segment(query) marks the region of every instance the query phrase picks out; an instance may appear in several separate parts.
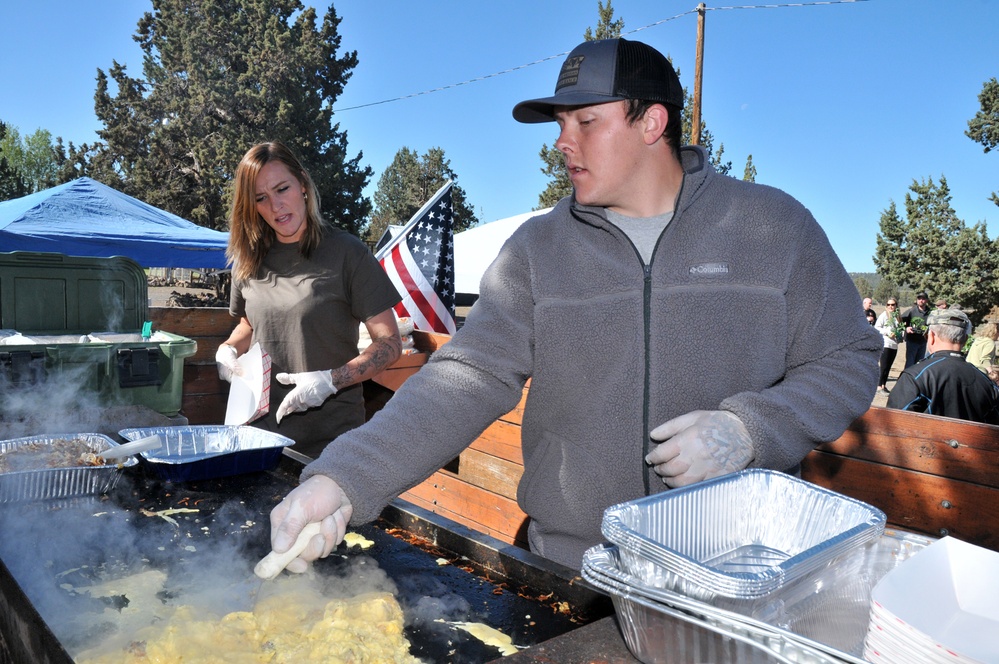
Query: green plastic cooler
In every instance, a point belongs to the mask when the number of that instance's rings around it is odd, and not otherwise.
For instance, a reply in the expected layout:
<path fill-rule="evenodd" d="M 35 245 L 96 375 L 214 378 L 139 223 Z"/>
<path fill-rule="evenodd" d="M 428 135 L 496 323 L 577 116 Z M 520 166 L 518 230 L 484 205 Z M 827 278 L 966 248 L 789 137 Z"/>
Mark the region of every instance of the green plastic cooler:
<path fill-rule="evenodd" d="M 147 277 L 139 264 L 125 257 L 99 258 L 71 256 L 55 253 L 16 252 L 0 254 L 0 417 L 5 409 L 4 395 L 31 393 L 33 387 L 56 383 L 95 397 L 101 405 L 143 405 L 167 416 L 177 415 L 181 407 L 183 388 L 183 359 L 196 353 L 196 341 L 161 330 L 152 330 L 149 324 Z"/>

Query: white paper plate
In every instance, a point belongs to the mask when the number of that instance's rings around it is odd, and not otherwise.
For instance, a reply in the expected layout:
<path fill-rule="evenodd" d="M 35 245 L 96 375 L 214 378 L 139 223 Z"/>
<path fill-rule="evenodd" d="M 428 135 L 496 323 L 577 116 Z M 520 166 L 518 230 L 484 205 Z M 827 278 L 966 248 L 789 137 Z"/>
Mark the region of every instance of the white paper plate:
<path fill-rule="evenodd" d="M 885 575 L 872 592 L 872 599 L 884 610 L 874 612 L 872 617 L 879 621 L 889 639 L 911 644 L 920 643 L 933 646 L 936 655 L 959 661 L 999 662 L 999 553 L 946 536 L 929 546 Z"/>
<path fill-rule="evenodd" d="M 269 385 L 264 383 L 265 371 L 262 351 L 258 342 L 252 346 L 246 353 L 238 358 L 237 362 L 242 367 L 244 374 L 240 376 L 233 375 L 231 382 L 224 423 L 226 425 L 241 425 L 249 422 L 257 412 L 258 406 L 264 391 Z M 268 382 L 270 378 L 269 373 L 266 377 Z"/>

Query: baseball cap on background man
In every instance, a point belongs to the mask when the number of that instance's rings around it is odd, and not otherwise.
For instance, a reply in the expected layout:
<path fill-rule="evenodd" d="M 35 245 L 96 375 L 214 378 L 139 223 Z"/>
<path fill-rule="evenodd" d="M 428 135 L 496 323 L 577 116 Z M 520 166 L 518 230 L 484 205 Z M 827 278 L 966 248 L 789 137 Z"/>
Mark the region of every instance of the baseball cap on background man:
<path fill-rule="evenodd" d="M 916 295 L 916 299 L 927 299 L 928 301 L 928 296 L 926 292 L 921 292 Z"/>
<path fill-rule="evenodd" d="M 966 333 L 970 333 L 971 327 L 971 322 L 967 315 L 962 311 L 958 309 L 938 309 L 928 313 L 926 322 L 928 326 L 939 325 L 946 325 L 963 328 Z"/>
<path fill-rule="evenodd" d="M 521 123 L 539 123 L 554 121 L 554 106 L 582 106 L 629 99 L 643 100 L 683 107 L 683 91 L 675 71 L 665 56 L 655 49 L 641 42 L 618 38 L 583 42 L 571 51 L 563 64 L 552 96 L 524 101 L 514 106 L 513 117 Z"/>

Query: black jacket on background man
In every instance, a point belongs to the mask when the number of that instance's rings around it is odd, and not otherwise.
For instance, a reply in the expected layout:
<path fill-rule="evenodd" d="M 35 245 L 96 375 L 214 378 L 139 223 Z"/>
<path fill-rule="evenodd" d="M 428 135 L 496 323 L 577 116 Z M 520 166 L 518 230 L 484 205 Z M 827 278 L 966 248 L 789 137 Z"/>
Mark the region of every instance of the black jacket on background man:
<path fill-rule="evenodd" d="M 959 351 L 942 350 L 905 369 L 900 375 L 888 398 L 887 407 L 990 424 L 999 424 L 999 387 L 973 365 L 967 362 Z"/>

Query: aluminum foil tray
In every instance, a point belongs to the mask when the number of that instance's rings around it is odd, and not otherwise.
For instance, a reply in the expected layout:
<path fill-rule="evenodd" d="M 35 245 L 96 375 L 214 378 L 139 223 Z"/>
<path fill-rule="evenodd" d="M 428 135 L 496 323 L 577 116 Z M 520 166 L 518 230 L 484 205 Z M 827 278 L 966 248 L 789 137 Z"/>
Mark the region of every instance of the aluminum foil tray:
<path fill-rule="evenodd" d="M 650 586 L 677 590 L 690 596 L 752 598 L 761 597 L 810 572 L 819 569 L 844 552 L 882 535 L 887 516 L 872 506 L 777 471 L 750 469 L 616 505 L 605 510 L 602 525 L 603 536 L 619 546 L 624 568 Z"/>
<path fill-rule="evenodd" d="M 793 648 L 794 654 L 790 653 L 783 643 L 765 634 L 748 635 L 738 625 L 733 629 L 725 629 L 697 619 L 669 606 L 649 600 L 624 588 L 613 585 L 598 577 L 586 577 L 584 567 L 584 577 L 596 588 L 610 595 L 626 645 L 636 658 L 645 664 L 702 664 L 706 662 L 750 664 L 836 662 L 831 660 L 805 656 L 801 649 Z M 780 647 L 787 655 L 772 651 L 772 647 Z"/>
<path fill-rule="evenodd" d="M 116 463 L 103 466 L 86 466 L 17 471 L 0 473 L 0 504 L 32 500 L 51 499 L 104 494 L 113 489 L 119 479 L 122 468 L 133 466 L 139 463 L 133 456 Z M 55 447 L 67 439 L 82 439 L 95 454 L 119 445 L 106 435 L 94 433 L 72 433 L 68 434 L 48 434 L 0 441 L 0 455 L 28 444 L 43 444 Z"/>
<path fill-rule="evenodd" d="M 171 481 L 194 481 L 235 475 L 272 469 L 277 465 L 284 447 L 294 444 L 292 439 L 256 428 L 244 426 L 206 425 L 193 426 L 132 428 L 120 430 L 118 434 L 129 441 L 158 434 L 163 442 L 161 449 L 139 453 L 142 458 L 160 478 Z"/>
<path fill-rule="evenodd" d="M 863 664 L 864 641 L 870 623 L 871 593 L 881 578 L 935 540 L 921 535 L 888 530 L 881 536 L 836 558 L 830 565 L 776 591 L 766 600 L 740 600 L 724 597 L 703 601 L 669 590 L 648 586 L 624 569 L 619 547 L 607 544 L 593 547 L 583 556 L 582 577 L 612 597 L 627 645 L 642 662 L 657 662 L 672 649 L 662 647 L 669 643 L 694 643 L 695 661 L 754 661 L 744 654 L 734 658 L 713 656 L 704 649 L 705 631 L 731 638 L 743 644 L 749 643 L 775 661 Z M 742 647 L 724 640 L 727 648 Z M 677 613 L 686 624 L 676 624 Z"/>

